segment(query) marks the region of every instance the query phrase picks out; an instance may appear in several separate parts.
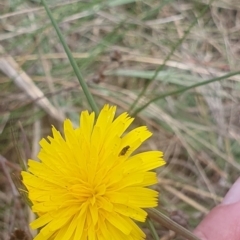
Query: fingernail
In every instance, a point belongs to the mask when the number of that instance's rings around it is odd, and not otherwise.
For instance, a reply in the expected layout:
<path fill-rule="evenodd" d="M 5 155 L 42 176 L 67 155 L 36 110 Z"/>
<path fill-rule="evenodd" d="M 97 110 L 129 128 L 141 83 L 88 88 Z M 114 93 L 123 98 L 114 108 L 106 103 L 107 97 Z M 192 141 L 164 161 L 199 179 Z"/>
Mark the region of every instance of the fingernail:
<path fill-rule="evenodd" d="M 232 204 L 240 201 L 240 178 L 238 178 L 238 179 L 232 186 L 224 198 L 222 202 L 223 205 Z"/>

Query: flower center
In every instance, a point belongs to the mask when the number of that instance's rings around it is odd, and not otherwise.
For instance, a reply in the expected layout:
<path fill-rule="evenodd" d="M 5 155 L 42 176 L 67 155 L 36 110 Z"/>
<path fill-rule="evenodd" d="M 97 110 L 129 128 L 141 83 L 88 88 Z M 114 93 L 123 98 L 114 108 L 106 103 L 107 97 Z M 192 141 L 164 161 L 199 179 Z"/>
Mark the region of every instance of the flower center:
<path fill-rule="evenodd" d="M 70 187 L 69 190 L 73 196 L 81 202 L 84 202 L 89 201 L 91 205 L 92 205 L 96 204 L 97 200 L 98 200 L 103 197 L 106 192 L 106 188 L 105 184 L 95 185 L 91 185 L 87 183 L 83 184 L 76 184 Z"/>
<path fill-rule="evenodd" d="M 103 184 L 93 187 L 92 188 L 92 197 L 89 198 L 90 201 L 92 205 L 95 204 L 96 200 L 97 200 L 102 197 L 103 197 L 106 191 L 106 187 L 105 184 Z"/>

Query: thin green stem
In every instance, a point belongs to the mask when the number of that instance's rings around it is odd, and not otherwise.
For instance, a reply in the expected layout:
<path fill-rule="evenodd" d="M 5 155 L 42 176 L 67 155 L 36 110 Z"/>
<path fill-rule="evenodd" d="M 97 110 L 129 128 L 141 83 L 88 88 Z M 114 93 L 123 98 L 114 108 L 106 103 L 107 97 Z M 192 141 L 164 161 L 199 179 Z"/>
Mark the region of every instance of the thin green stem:
<path fill-rule="evenodd" d="M 160 71 L 164 68 L 166 63 L 171 57 L 175 51 L 183 42 L 186 38 L 190 32 L 190 31 L 194 26 L 197 22 L 199 18 L 203 16 L 207 11 L 210 5 L 214 0 L 211 0 L 209 4 L 204 8 L 203 9 L 198 17 L 195 18 L 195 19 L 189 27 L 185 33 L 182 37 L 173 47 L 168 55 L 164 60 L 163 64 L 158 67 L 151 79 L 142 90 L 135 101 L 133 103 L 131 106 L 129 111 L 132 111 L 135 107 L 137 103 L 138 103 L 140 99 L 146 92 L 151 83 L 153 82 Z"/>
<path fill-rule="evenodd" d="M 153 219 L 161 224 L 165 227 L 188 239 L 189 240 L 200 240 L 200 239 L 188 230 L 183 227 L 175 222 L 159 211 L 155 209 L 151 208 L 147 210 L 149 217 Z"/>
<path fill-rule="evenodd" d="M 151 219 L 147 218 L 146 222 L 150 231 L 151 231 L 152 236 L 154 240 L 159 240 L 159 237 L 153 224 Z"/>
<path fill-rule="evenodd" d="M 187 87 L 184 87 L 174 91 L 168 92 L 159 96 L 156 97 L 152 99 L 142 106 L 135 110 L 132 116 L 134 116 L 140 112 L 149 105 L 153 102 L 157 101 L 158 100 L 169 96 L 176 95 L 191 89 L 194 88 L 208 84 L 214 82 L 222 80 L 232 76 L 240 74 L 240 71 L 236 71 L 238 72 L 233 72 L 219 77 L 208 80 L 194 84 Z"/>
<path fill-rule="evenodd" d="M 94 112 L 98 115 L 99 111 L 97 106 L 90 91 L 89 90 L 87 85 L 80 71 L 74 58 L 73 57 L 71 52 L 68 46 L 65 41 L 63 36 L 49 8 L 47 5 L 45 0 L 41 0 L 42 3 L 50 19 L 55 30 L 56 31 L 59 38 L 71 64 L 77 77 L 85 95 L 87 99 L 89 104 Z"/>

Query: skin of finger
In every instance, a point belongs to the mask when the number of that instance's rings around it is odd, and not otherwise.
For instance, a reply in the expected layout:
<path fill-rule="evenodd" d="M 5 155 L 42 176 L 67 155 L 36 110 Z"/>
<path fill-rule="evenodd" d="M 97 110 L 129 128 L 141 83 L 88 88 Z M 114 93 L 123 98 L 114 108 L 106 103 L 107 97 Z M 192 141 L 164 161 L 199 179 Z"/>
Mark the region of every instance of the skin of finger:
<path fill-rule="evenodd" d="M 206 217 L 198 226 L 195 230 L 194 233 L 202 240 L 240 240 L 240 202 L 235 203 L 227 205 L 220 205 L 211 210 L 211 211 Z"/>

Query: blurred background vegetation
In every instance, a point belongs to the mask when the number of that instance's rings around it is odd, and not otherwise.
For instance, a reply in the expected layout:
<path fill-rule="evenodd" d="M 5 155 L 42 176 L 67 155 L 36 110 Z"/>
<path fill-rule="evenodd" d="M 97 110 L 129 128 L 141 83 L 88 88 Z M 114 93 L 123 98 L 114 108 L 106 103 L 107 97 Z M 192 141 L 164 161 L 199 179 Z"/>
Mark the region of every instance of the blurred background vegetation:
<path fill-rule="evenodd" d="M 118 106 L 118 112 L 129 111 L 136 118 L 135 125 L 145 124 L 155 134 L 142 149 L 158 149 L 164 152 L 167 166 L 159 170 L 159 183 L 156 187 L 160 192 L 160 209 L 178 223 L 191 230 L 196 226 L 212 207 L 219 203 L 226 192 L 239 175 L 240 169 L 240 76 L 236 73 L 240 65 L 240 2 L 236 0 L 186 0 L 84 0 L 67 1 L 49 0 L 47 1 L 84 78 L 99 107 L 107 103 Z M 0 239 L 20 239 L 21 231 L 28 231 L 28 220 L 32 217 L 14 185 L 21 168 L 21 160 L 35 159 L 39 148 L 38 143 L 41 138 L 50 134 L 52 124 L 61 129 L 62 120 L 67 117 L 78 123 L 79 112 L 90 108 L 67 57 L 46 13 L 39 0 L 2 0 L 0 4 Z M 156 223 L 156 228 L 161 240 L 181 238 Z M 152 239 L 149 229 L 143 225 L 149 239 Z M 213 80 L 211 84 L 204 84 L 208 80 Z M 190 87 L 200 83 L 200 87 Z"/>

